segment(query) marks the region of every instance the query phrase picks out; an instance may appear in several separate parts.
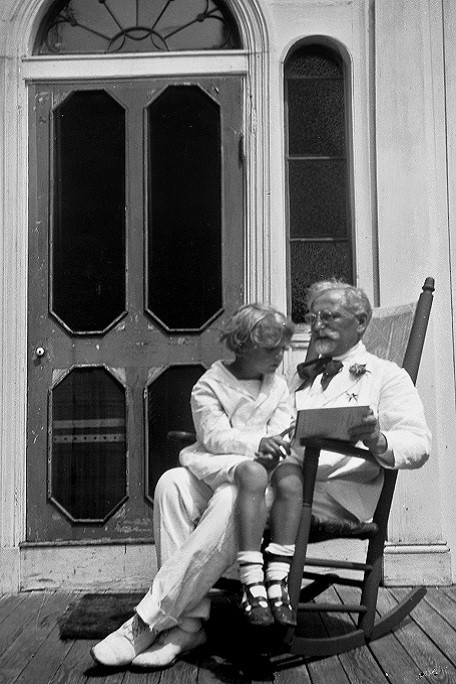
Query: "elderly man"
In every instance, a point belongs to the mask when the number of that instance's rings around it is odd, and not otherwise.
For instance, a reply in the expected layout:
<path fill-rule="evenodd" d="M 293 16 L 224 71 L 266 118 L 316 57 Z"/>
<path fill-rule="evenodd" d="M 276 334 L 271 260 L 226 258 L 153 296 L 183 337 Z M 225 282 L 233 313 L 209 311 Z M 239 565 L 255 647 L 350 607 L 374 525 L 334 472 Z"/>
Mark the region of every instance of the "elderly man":
<path fill-rule="evenodd" d="M 300 408 L 311 408 L 352 405 L 370 405 L 370 413 L 350 431 L 351 441 L 363 443 L 376 456 L 379 466 L 347 457 L 322 452 L 312 512 L 320 519 L 338 520 L 343 537 L 344 529 L 372 518 L 383 481 L 381 468 L 418 468 L 427 460 L 430 447 L 430 435 L 419 396 L 407 373 L 395 364 L 382 360 L 367 352 L 361 340 L 371 318 L 371 307 L 363 290 L 335 281 L 324 281 L 310 287 L 308 302 L 310 323 L 317 353 L 323 361 L 300 369 L 304 375 L 307 368 L 315 367 L 296 393 Z M 165 472 L 157 485 L 154 514 L 155 537 L 160 568 L 149 591 L 137 607 L 135 616 L 92 649 L 93 658 L 102 665 L 117 666 L 132 663 L 137 667 L 157 668 L 171 665 L 182 654 L 205 643 L 203 623 L 208 618 L 210 605 L 207 595 L 214 583 L 235 561 L 237 549 L 234 520 L 235 486 L 227 484 L 213 492 L 182 467 Z M 296 448 L 289 458 L 301 461 L 301 448 Z M 332 368 L 324 367 L 330 358 Z"/>
<path fill-rule="evenodd" d="M 377 504 L 383 481 L 381 465 L 385 468 L 420 468 L 428 458 L 430 447 L 430 434 L 426 424 L 421 400 L 407 372 L 396 365 L 367 352 L 361 340 L 373 314 L 368 298 L 362 290 L 337 281 L 320 281 L 309 288 L 307 300 L 309 311 L 306 320 L 310 323 L 315 350 L 320 358 L 317 368 L 323 374 L 306 378 L 316 364 L 303 364 L 297 369 L 305 380 L 295 394 L 296 403 L 299 409 L 367 405 L 371 408 L 369 414 L 361 423 L 350 430 L 350 441 L 363 443 L 375 456 L 379 465 L 358 459 L 321 451 L 313 504 L 313 514 L 319 518 L 353 521 L 365 521 L 371 519 Z M 297 448 L 291 459 L 302 458 Z M 330 366 L 324 368 L 326 359 L 331 359 Z"/>

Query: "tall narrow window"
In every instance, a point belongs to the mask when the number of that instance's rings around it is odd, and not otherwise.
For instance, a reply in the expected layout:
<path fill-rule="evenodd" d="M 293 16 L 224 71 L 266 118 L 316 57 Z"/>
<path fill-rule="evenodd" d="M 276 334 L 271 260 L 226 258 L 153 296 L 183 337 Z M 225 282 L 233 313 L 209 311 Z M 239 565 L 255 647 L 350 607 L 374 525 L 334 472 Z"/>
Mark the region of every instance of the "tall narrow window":
<path fill-rule="evenodd" d="M 289 273 L 291 288 L 291 314 L 296 323 L 303 322 L 305 311 L 304 299 L 306 289 L 313 281 L 333 276 L 351 282 L 353 278 L 352 225 L 350 196 L 346 84 L 342 58 L 334 49 L 318 44 L 308 44 L 295 49 L 285 63 L 285 99 L 287 107 L 287 151 L 289 251 Z"/>

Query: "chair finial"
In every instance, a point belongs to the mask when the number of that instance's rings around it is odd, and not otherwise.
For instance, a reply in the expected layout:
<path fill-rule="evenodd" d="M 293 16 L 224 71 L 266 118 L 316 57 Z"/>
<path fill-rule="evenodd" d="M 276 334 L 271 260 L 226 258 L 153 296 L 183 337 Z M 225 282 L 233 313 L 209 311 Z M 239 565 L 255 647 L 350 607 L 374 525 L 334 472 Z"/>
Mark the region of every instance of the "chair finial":
<path fill-rule="evenodd" d="M 434 292 L 435 288 L 434 286 L 435 284 L 434 278 L 428 276 L 425 280 L 423 287 L 423 291 L 427 291 Z"/>

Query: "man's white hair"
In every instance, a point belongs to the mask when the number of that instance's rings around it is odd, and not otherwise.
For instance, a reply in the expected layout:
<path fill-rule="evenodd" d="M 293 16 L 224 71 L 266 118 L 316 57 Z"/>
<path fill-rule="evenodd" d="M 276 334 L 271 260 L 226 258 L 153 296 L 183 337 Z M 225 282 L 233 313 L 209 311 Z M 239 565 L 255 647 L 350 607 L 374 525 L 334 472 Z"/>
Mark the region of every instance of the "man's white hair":
<path fill-rule="evenodd" d="M 372 308 L 369 299 L 363 289 L 352 285 L 340 280 L 333 278 L 316 282 L 308 288 L 306 298 L 306 305 L 310 311 L 314 301 L 324 294 L 337 291 L 342 293 L 344 298 L 344 305 L 353 312 L 356 316 L 365 315 L 369 324 L 372 316 Z"/>

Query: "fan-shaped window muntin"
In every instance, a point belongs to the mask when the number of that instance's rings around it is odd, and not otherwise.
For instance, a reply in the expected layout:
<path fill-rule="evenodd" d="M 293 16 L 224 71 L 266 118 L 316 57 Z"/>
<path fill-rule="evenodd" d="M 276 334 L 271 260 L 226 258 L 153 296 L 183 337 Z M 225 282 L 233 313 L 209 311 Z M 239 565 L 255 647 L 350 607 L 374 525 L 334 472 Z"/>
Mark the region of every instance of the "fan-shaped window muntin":
<path fill-rule="evenodd" d="M 34 50 L 35 54 L 102 54 L 238 49 L 242 47 L 236 21 L 226 4 L 221 0 L 60 0 L 51 7 L 41 25 Z"/>

